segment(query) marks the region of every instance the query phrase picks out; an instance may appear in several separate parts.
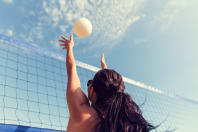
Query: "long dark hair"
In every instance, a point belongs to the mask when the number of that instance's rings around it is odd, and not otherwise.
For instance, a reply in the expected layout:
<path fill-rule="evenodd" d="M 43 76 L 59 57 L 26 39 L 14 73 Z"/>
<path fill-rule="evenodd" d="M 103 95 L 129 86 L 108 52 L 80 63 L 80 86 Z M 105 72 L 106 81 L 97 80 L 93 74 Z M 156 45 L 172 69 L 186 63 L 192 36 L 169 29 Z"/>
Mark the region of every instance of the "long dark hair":
<path fill-rule="evenodd" d="M 150 124 L 146 121 L 142 115 L 141 109 L 139 107 L 131 98 L 130 95 L 124 92 L 125 88 L 125 86 L 121 75 L 115 71 L 110 69 L 105 69 L 98 72 L 97 72 L 93 79 L 92 84 L 93 88 L 96 93 L 96 101 L 94 105 L 93 105 L 97 112 L 100 119 L 100 121 L 97 125 L 96 128 L 96 132 L 148 132 L 153 129 L 155 129 L 155 127 Z"/>

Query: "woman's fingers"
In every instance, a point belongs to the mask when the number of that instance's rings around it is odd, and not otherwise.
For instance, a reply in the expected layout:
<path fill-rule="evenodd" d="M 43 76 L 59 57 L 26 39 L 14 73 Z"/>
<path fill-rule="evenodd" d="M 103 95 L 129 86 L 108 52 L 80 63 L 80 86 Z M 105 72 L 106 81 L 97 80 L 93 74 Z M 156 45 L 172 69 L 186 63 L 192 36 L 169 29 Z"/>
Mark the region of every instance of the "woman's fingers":
<path fill-rule="evenodd" d="M 59 42 L 61 42 L 65 43 L 65 41 L 63 40 L 59 40 Z"/>
<path fill-rule="evenodd" d="M 70 40 L 73 41 L 73 35 L 71 33 L 70 38 Z"/>
<path fill-rule="evenodd" d="M 105 62 L 104 53 L 101 55 L 101 61 L 104 62 Z"/>
<path fill-rule="evenodd" d="M 104 58 L 104 53 L 102 53 L 101 58 L 102 61 Z"/>
<path fill-rule="evenodd" d="M 63 36 L 60 37 L 63 38 L 65 40 L 67 40 L 67 38 Z"/>
<path fill-rule="evenodd" d="M 63 49 L 68 49 L 69 47 L 73 47 L 74 43 L 73 42 L 73 36 L 71 33 L 70 38 L 70 40 L 65 37 L 66 36 L 62 36 L 60 37 L 64 40 L 60 40 L 58 41 L 62 43 L 59 44 L 59 46 L 63 46 L 63 48 L 61 49 L 65 50 Z"/>
<path fill-rule="evenodd" d="M 59 46 L 65 46 L 65 44 L 59 44 Z"/>
<path fill-rule="evenodd" d="M 63 47 L 62 50 L 66 49 L 66 47 Z"/>

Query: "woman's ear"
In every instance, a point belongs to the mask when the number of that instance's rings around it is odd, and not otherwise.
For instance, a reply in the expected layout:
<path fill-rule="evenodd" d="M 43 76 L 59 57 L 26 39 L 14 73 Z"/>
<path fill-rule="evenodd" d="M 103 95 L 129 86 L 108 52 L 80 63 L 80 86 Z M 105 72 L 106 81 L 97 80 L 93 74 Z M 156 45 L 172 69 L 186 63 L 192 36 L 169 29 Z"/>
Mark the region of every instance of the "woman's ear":
<path fill-rule="evenodd" d="M 93 89 L 91 86 L 88 86 L 88 98 L 92 103 L 92 99 Z"/>
<path fill-rule="evenodd" d="M 96 101 L 96 94 L 93 88 L 94 87 L 90 87 L 90 99 L 92 102 L 93 103 L 97 102 Z"/>

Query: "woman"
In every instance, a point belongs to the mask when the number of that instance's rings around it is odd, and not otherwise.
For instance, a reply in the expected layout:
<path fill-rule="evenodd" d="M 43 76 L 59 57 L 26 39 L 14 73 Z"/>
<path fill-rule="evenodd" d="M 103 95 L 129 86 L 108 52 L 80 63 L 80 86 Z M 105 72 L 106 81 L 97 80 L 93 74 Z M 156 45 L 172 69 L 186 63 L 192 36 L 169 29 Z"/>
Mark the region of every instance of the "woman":
<path fill-rule="evenodd" d="M 102 55 L 101 60 L 101 64 L 102 70 L 98 71 L 94 76 L 93 80 L 89 80 L 87 84 L 88 88 L 88 97 L 84 94 L 81 88 L 79 78 L 76 69 L 75 58 L 74 60 L 73 49 L 74 43 L 72 34 L 68 40 L 65 36 L 61 36 L 63 40 L 58 40 L 64 44 L 60 44 L 60 46 L 63 46 L 63 50 L 67 49 L 66 63 L 67 73 L 68 77 L 66 95 L 69 112 L 69 121 L 67 129 L 67 132 L 147 132 L 155 128 L 147 122 L 143 117 L 140 109 L 136 103 L 134 102 L 128 94 L 124 92 L 125 88 L 123 80 L 121 75 L 115 71 L 107 68 L 105 62 L 104 55 Z M 89 103 L 90 100 L 91 106 Z"/>

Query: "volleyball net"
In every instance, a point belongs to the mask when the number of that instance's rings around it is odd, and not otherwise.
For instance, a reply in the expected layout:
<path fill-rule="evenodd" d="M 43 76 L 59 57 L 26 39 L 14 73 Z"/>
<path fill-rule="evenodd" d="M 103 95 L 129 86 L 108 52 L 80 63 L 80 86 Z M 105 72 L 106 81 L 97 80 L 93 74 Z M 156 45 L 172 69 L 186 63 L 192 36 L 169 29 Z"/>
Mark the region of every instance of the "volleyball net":
<path fill-rule="evenodd" d="M 0 34 L 0 131 L 51 131 L 65 131 L 68 123 L 68 111 L 65 94 L 67 81 L 65 62 L 65 57 L 45 50 L 31 44 L 22 42 L 7 36 Z M 127 78 L 123 76 L 126 87 L 126 92 L 130 94 L 135 102 L 141 107 L 144 116 L 148 121 L 154 125 L 161 124 L 157 131 L 169 130 L 173 130 L 180 132 L 197 132 L 198 130 L 197 126 L 198 118 L 198 102 L 189 99 L 175 94 L 168 91 L 161 90 L 137 81 Z M 86 87 L 87 80 L 92 79 L 94 75 L 100 68 L 89 65 L 79 61 L 76 61 L 78 73 L 83 91 L 87 94 L 87 85 Z"/>

